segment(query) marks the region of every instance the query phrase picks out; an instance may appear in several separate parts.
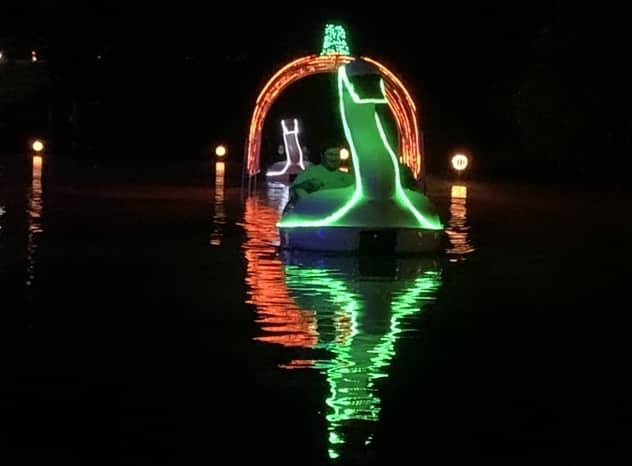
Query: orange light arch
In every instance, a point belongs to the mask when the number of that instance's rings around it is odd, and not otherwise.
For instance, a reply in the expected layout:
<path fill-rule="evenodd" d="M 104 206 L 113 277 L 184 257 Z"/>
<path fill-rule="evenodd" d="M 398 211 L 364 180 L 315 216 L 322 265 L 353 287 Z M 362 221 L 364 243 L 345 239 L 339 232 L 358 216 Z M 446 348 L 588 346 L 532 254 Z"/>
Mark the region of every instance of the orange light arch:
<path fill-rule="evenodd" d="M 355 60 L 353 56 L 333 54 L 329 55 L 310 55 L 293 60 L 278 70 L 265 85 L 257 98 L 250 125 L 245 156 L 248 176 L 254 176 L 260 172 L 261 135 L 266 115 L 274 102 L 283 90 L 293 83 L 309 75 L 334 72 L 341 65 L 349 63 Z M 375 66 L 384 78 L 387 99 L 396 121 L 398 129 L 402 162 L 410 167 L 415 177 L 419 177 L 422 170 L 423 149 L 420 143 L 419 126 L 415 104 L 410 94 L 398 76 L 377 60 L 363 56 L 361 59 Z"/>

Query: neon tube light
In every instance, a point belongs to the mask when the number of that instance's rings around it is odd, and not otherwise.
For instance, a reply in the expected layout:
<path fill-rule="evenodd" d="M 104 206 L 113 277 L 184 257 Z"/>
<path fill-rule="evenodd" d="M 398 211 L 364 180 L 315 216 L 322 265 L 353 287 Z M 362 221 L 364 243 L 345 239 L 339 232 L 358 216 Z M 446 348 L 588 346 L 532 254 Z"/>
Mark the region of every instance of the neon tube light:
<path fill-rule="evenodd" d="M 286 159 L 285 166 L 280 170 L 271 172 L 267 172 L 267 176 L 277 176 L 285 174 L 290 166 L 292 165 L 288 141 L 289 136 L 293 136 L 297 148 L 299 153 L 299 162 L 298 164 L 303 171 L 305 169 L 303 157 L 303 152 L 298 137 L 299 132 L 298 125 L 298 121 L 295 117 L 293 120 L 293 130 L 288 130 L 285 124 L 285 120 L 281 121 Z"/>
<path fill-rule="evenodd" d="M 324 56 L 310 55 L 297 59 L 284 66 L 275 73 L 265 85 L 257 98 L 250 125 L 245 157 L 248 176 L 253 176 L 260 172 L 260 157 L 261 135 L 264 121 L 271 106 L 285 88 L 303 78 L 314 74 L 329 73 L 336 71 L 339 66 L 352 62 L 356 59 L 350 56 L 333 54 Z M 404 163 L 408 165 L 417 177 L 421 171 L 421 158 L 423 153 L 419 138 L 419 133 L 415 105 L 410 95 L 399 78 L 385 66 L 373 59 L 363 56 L 362 59 L 376 66 L 383 75 L 385 81 L 384 85 L 388 102 L 396 118 Z"/>
<path fill-rule="evenodd" d="M 340 66 L 338 73 L 338 88 L 340 109 L 344 132 L 350 148 L 356 180 L 354 193 L 346 203 L 333 213 L 323 218 L 314 220 L 291 220 L 281 221 L 277 226 L 286 228 L 301 227 L 314 227 L 331 226 L 343 217 L 364 198 L 362 164 L 358 154 L 353 135 L 346 115 L 344 99 L 344 91 L 348 92 L 354 104 L 387 104 L 386 95 L 381 98 L 361 98 L 356 92 L 348 78 L 345 66 Z M 381 141 L 393 164 L 395 180 L 395 197 L 404 208 L 411 212 L 421 228 L 440 230 L 443 226 L 438 222 L 433 222 L 428 219 L 417 210 L 405 193 L 401 185 L 398 160 L 387 139 L 379 116 L 375 113 L 375 121 Z M 380 82 L 380 90 L 384 93 L 385 89 L 384 84 Z"/>

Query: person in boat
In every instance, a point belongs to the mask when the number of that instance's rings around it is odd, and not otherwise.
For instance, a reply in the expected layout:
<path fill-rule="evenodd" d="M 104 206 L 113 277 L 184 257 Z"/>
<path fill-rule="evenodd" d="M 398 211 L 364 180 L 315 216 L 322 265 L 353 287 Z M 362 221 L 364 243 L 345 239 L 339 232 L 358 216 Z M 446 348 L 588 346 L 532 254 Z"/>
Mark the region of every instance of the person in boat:
<path fill-rule="evenodd" d="M 322 189 L 340 188 L 352 185 L 354 184 L 354 175 L 350 172 L 345 172 L 340 170 L 341 165 L 340 150 L 338 147 L 328 147 L 322 154 L 320 164 L 312 165 L 308 167 L 297 176 L 290 186 L 290 202 L 294 203 L 307 195 Z"/>

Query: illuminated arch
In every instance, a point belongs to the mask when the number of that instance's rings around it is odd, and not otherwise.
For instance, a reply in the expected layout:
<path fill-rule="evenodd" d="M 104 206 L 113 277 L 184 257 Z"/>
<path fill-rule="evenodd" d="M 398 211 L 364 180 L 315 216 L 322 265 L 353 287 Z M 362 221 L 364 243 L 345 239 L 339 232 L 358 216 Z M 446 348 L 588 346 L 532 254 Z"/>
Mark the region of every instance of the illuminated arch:
<path fill-rule="evenodd" d="M 373 64 L 383 76 L 385 80 L 387 98 L 392 111 L 395 114 L 400 136 L 400 145 L 401 155 L 404 163 L 410 167 L 416 178 L 421 173 L 423 156 L 423 144 L 421 144 L 419 132 L 419 125 L 415 103 L 407 89 L 397 75 L 390 70 L 384 65 L 376 60 L 369 57 L 363 56 L 362 60 Z"/>
<path fill-rule="evenodd" d="M 284 66 L 275 73 L 265 85 L 257 98 L 249 129 L 245 158 L 247 172 L 250 177 L 260 173 L 260 163 L 261 135 L 266 116 L 270 108 L 282 91 L 295 82 L 309 75 L 335 72 L 340 65 L 352 62 L 356 59 L 350 55 L 332 54 L 328 55 L 311 55 L 296 59 Z M 384 78 L 389 105 L 395 117 L 399 133 L 402 162 L 409 166 L 416 177 L 422 172 L 423 149 L 420 143 L 419 128 L 414 101 L 402 82 L 397 76 L 384 65 L 377 61 L 368 57 L 360 58 L 375 66 Z"/>

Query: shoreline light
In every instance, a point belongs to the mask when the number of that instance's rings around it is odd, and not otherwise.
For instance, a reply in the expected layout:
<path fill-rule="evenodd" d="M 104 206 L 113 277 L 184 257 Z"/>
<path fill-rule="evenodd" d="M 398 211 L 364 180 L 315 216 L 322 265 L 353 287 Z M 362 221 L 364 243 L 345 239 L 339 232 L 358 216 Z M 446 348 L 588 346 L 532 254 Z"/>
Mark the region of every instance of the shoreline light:
<path fill-rule="evenodd" d="M 41 140 L 37 139 L 32 143 L 32 149 L 36 152 L 42 152 L 44 148 L 44 144 Z"/>
<path fill-rule="evenodd" d="M 468 165 L 468 157 L 465 155 L 460 153 L 454 155 L 451 160 L 452 167 L 459 172 L 460 172 L 466 169 Z"/>

